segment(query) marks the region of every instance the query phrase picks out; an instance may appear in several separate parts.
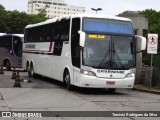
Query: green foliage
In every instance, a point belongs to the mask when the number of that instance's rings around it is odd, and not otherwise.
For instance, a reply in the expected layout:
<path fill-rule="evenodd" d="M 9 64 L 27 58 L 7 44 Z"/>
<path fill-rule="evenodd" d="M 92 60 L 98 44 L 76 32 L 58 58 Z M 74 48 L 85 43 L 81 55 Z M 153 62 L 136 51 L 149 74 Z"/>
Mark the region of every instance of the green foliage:
<path fill-rule="evenodd" d="M 43 15 L 40 14 L 36 15 L 30 15 L 25 12 L 20 12 L 16 10 L 14 11 L 6 11 L 4 7 L 1 4 L 0 7 L 0 19 L 1 17 L 0 22 L 0 33 L 22 33 L 22 34 L 24 33 L 24 29 L 26 26 L 26 25 L 40 22 L 45 21 L 45 20 L 49 18 L 47 18 Z"/>
<path fill-rule="evenodd" d="M 5 10 L 5 7 L 4 9 L 3 5 L 0 4 L 0 10 Z"/>
<path fill-rule="evenodd" d="M 154 87 L 157 89 L 160 89 L 160 85 L 158 85 Z"/>
<path fill-rule="evenodd" d="M 41 16 L 45 17 L 47 14 L 47 13 L 46 9 L 50 7 L 51 6 L 47 5 L 43 8 L 41 9 L 39 9 L 39 11 L 38 15 Z"/>
<path fill-rule="evenodd" d="M 7 20 L 7 14 L 4 7 L 1 5 L 0 6 L 0 33 L 2 31 L 6 31 L 8 29 L 5 21 Z"/>
<path fill-rule="evenodd" d="M 158 12 L 152 9 L 146 9 L 146 10 L 139 12 L 144 15 L 148 18 L 149 27 L 148 29 L 148 33 L 157 33 L 159 37 L 159 38 L 158 42 L 159 40 L 158 47 L 158 52 L 160 52 L 160 11 Z M 155 67 L 159 67 L 160 69 L 160 61 L 159 63 L 160 58 L 160 54 L 156 55 L 154 55 L 153 59 L 153 63 L 155 63 L 154 65 Z M 146 64 L 150 64 L 150 55 L 146 53 L 144 53 L 143 56 L 143 62 Z"/>
<path fill-rule="evenodd" d="M 150 9 L 146 9 L 146 10 L 139 12 L 142 14 L 143 14 L 148 18 L 149 26 L 148 32 L 151 33 L 158 33 L 159 35 L 160 31 L 160 12 L 158 12 L 154 10 Z"/>

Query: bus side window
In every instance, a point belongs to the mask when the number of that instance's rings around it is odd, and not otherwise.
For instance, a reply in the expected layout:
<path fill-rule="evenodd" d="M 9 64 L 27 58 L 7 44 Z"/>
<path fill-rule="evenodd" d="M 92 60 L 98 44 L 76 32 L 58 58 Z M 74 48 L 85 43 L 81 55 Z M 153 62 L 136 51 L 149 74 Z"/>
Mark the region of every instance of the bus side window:
<path fill-rule="evenodd" d="M 4 47 L 11 49 L 12 47 L 12 36 L 5 36 L 3 40 Z"/>
<path fill-rule="evenodd" d="M 28 29 L 25 29 L 24 39 L 24 43 L 27 43 L 28 41 Z"/>
<path fill-rule="evenodd" d="M 30 42 L 29 43 L 33 41 L 33 32 L 32 28 L 27 30 L 27 35 L 26 42 Z"/>
<path fill-rule="evenodd" d="M 51 28 L 52 30 L 50 23 L 48 26 L 47 24 L 44 28 L 45 35 L 44 36 L 45 42 L 50 42 L 51 40 Z"/>
<path fill-rule="evenodd" d="M 63 46 L 63 42 L 65 41 L 69 41 L 69 34 L 70 24 L 70 20 L 65 20 L 63 21 L 59 21 L 61 22 L 54 23 L 54 26 L 53 39 L 55 42 L 54 46 L 54 50 L 53 54 L 59 56 L 61 56 Z"/>
<path fill-rule="evenodd" d="M 54 23 L 53 26 L 52 31 L 52 35 L 53 41 L 58 41 L 59 37 L 59 31 L 60 33 L 59 27 L 59 23 Z"/>
<path fill-rule="evenodd" d="M 67 21 L 62 21 L 60 31 L 61 29 L 61 33 L 60 38 L 61 36 L 60 40 L 63 41 L 69 41 L 69 32 L 70 24 L 70 20 L 65 20 Z"/>

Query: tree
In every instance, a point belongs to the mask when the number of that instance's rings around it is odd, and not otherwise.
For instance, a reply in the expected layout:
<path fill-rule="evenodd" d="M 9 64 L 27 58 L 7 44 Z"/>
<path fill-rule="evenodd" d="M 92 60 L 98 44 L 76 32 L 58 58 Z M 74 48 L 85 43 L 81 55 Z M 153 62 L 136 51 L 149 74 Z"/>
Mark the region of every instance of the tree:
<path fill-rule="evenodd" d="M 152 9 L 147 9 L 145 10 L 140 12 L 140 13 L 145 15 L 148 19 L 149 24 L 148 33 L 157 33 L 159 37 L 159 38 L 158 42 L 159 40 L 158 47 L 158 52 L 160 52 L 160 11 L 158 12 Z M 154 55 L 153 61 L 155 66 L 160 68 L 160 64 L 159 62 L 160 58 L 160 54 L 156 55 Z M 143 58 L 148 65 L 150 62 L 150 55 L 148 54 L 143 54 Z"/>
<path fill-rule="evenodd" d="M 41 16 L 45 17 L 47 15 L 47 11 L 46 10 L 49 6 L 50 5 L 46 5 L 44 8 L 40 9 L 39 10 L 39 11 L 38 15 Z"/>
<path fill-rule="evenodd" d="M 158 12 L 152 9 L 146 9 L 146 10 L 139 12 L 142 14 L 143 14 L 148 18 L 149 26 L 148 32 L 153 33 L 159 33 L 160 31 L 160 12 Z"/>
<path fill-rule="evenodd" d="M 4 9 L 3 5 L 0 4 L 0 10 L 5 10 L 5 7 Z"/>
<path fill-rule="evenodd" d="M 149 24 L 148 33 L 157 33 L 159 37 L 160 35 L 160 11 L 158 12 L 152 9 L 147 9 L 145 10 L 140 12 L 140 13 L 145 15 L 148 19 Z M 157 46 L 159 46 L 158 50 L 160 53 L 160 43 L 159 41 L 159 45 Z M 160 38 L 159 40 L 160 41 Z"/>
<path fill-rule="evenodd" d="M 5 22 L 7 19 L 7 14 L 4 7 L 1 5 L 0 6 L 0 32 L 2 33 L 6 31 L 7 31 L 8 28 Z"/>
<path fill-rule="evenodd" d="M 45 15 L 40 14 L 36 15 L 30 15 L 25 12 L 20 12 L 16 10 L 12 11 L 6 11 L 4 7 L 1 4 L 0 7 L 0 32 L 5 33 L 9 33 L 7 32 L 14 33 L 19 33 L 23 34 L 24 32 L 24 28 L 27 26 L 25 25 L 32 24 L 44 21 L 47 19 L 49 19 L 44 16 Z"/>

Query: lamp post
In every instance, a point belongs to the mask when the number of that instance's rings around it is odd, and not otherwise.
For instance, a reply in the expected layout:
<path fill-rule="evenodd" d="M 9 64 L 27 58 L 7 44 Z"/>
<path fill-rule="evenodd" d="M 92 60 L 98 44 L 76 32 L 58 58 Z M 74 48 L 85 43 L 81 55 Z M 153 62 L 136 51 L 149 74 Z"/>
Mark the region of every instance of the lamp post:
<path fill-rule="evenodd" d="M 97 15 L 97 11 L 101 11 L 103 9 L 101 8 L 96 8 L 98 9 L 92 8 L 91 8 L 94 12 L 95 10 Z"/>

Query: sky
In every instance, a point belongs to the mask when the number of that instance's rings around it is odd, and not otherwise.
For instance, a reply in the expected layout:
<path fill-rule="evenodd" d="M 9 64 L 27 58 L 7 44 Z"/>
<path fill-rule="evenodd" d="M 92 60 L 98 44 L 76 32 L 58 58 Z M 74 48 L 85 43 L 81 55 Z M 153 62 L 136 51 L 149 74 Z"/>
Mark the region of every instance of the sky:
<path fill-rule="evenodd" d="M 102 11 L 98 11 L 98 14 L 115 15 L 117 15 L 127 10 L 132 11 L 141 11 L 147 9 L 153 9 L 157 11 L 160 11 L 160 0 L 65 0 L 65 2 L 69 5 L 74 6 L 78 6 L 85 7 L 86 9 L 86 13 L 89 14 L 95 13 L 95 11 L 92 11 L 91 8 L 100 8 L 104 9 Z M 0 4 L 2 4 L 6 9 L 7 10 L 14 10 L 23 11 L 27 12 L 27 4 L 28 0 L 0 0 Z"/>

